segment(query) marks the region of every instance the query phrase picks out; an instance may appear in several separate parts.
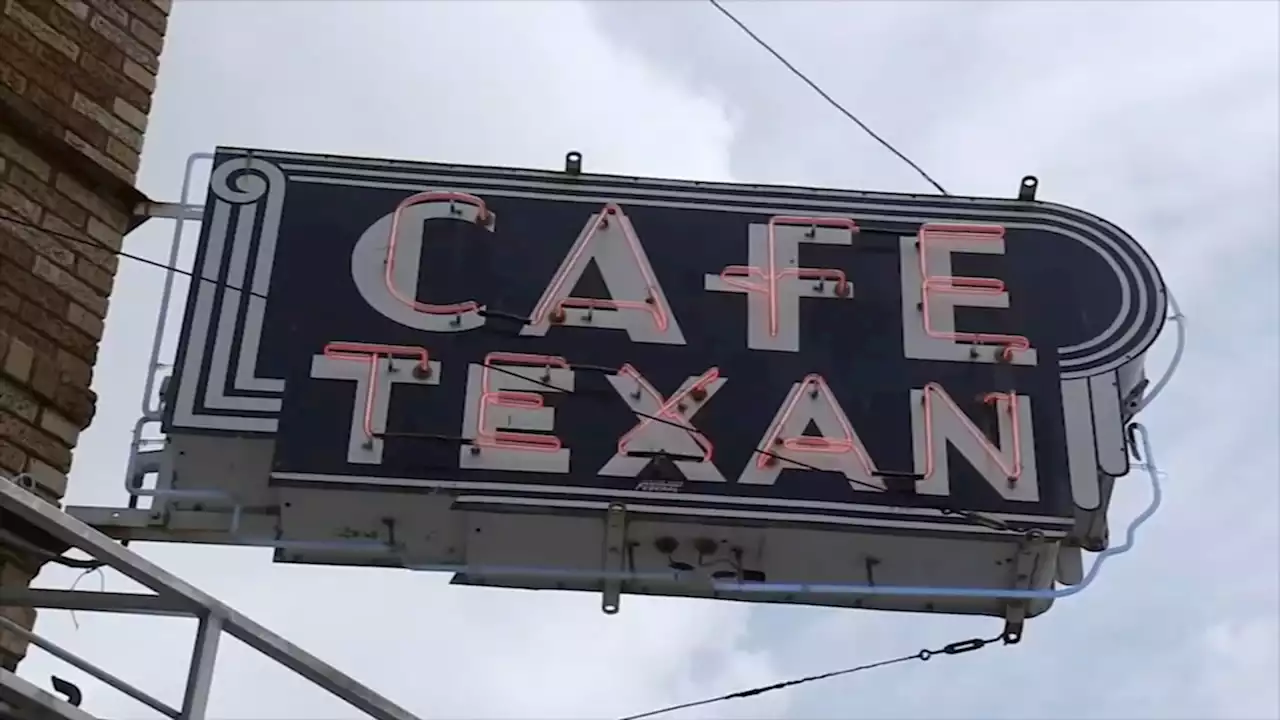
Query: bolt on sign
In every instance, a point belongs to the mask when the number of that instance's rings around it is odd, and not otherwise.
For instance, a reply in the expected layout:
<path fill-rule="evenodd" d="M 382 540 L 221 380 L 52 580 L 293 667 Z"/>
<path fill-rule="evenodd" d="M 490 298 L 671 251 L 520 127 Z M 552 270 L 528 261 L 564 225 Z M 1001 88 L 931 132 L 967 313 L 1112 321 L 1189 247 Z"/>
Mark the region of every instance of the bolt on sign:
<path fill-rule="evenodd" d="M 396 565 L 454 571 L 457 583 L 733 598 L 732 582 L 841 583 L 927 587 L 1040 588 L 1079 581 L 1079 548 L 1102 549 L 1112 479 L 1129 471 L 1124 426 L 1145 386 L 1144 355 L 1162 327 L 1167 305 L 1162 282 L 1148 255 L 1123 231 L 1085 212 L 1036 201 L 903 195 L 672 181 L 223 149 L 216 154 L 177 365 L 166 399 L 166 432 L 178 452 L 172 486 L 219 491 L 242 507 L 279 505 L 278 537 L 297 545 L 276 555 L 283 561 Z M 1003 615 L 1007 602 L 950 596 L 862 597 L 764 592 L 750 599 Z M 343 551 L 337 543 L 352 537 L 385 543 L 394 559 Z"/>

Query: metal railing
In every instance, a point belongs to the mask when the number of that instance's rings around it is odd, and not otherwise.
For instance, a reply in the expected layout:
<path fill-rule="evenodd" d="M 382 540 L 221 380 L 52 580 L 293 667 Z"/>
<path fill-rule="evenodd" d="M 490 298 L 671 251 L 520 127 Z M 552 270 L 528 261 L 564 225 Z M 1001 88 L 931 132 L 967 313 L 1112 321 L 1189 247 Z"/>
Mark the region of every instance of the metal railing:
<path fill-rule="evenodd" d="M 205 720 L 219 640 L 224 631 L 376 720 L 416 720 L 415 716 L 328 664 L 45 501 L 21 487 L 28 478 L 21 476 L 12 479 L 0 477 L 0 508 L 148 588 L 154 594 L 0 588 L 0 605 L 38 608 L 193 617 L 199 621 L 181 708 L 172 707 L 18 624 L 0 616 L 0 627 L 28 639 L 31 643 L 173 720 Z M 0 671 L 0 703 L 31 703 L 47 716 L 83 720 L 91 716 L 9 672 Z"/>

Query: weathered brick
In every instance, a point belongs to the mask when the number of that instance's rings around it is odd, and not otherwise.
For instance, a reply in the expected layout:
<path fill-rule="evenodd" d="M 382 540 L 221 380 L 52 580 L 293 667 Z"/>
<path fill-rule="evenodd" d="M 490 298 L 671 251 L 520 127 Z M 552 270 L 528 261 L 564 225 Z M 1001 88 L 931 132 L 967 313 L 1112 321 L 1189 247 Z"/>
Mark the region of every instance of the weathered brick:
<path fill-rule="evenodd" d="M 7 255 L 13 263 L 29 267 L 34 261 L 34 257 L 27 259 L 27 254 L 23 252 L 22 247 L 64 266 L 72 266 L 76 259 L 76 255 L 64 245 L 29 222 L 11 215 L 6 216 L 0 207 L 0 243 L 9 251 Z M 16 242 L 6 242 L 6 240 L 16 240 Z M 0 195 L 4 194 L 0 186 Z"/>
<path fill-rule="evenodd" d="M 8 184 L 0 184 L 0 204 L 14 211 L 20 219 L 37 224 L 43 211 L 38 202 L 22 193 L 16 188 Z"/>
<path fill-rule="evenodd" d="M 87 91 L 96 90 L 95 97 L 102 97 L 105 102 L 109 96 L 122 97 L 145 113 L 151 109 L 151 94 L 154 90 L 154 76 L 150 87 L 146 87 L 126 74 L 130 67 L 137 68 L 146 76 L 151 77 L 135 63 L 126 59 L 123 63 L 123 67 L 118 69 L 109 66 L 90 54 L 83 54 L 78 65 L 85 71 L 86 80 L 82 86 Z"/>
<path fill-rule="evenodd" d="M 109 39 L 87 27 L 85 22 L 77 19 L 61 8 L 55 5 L 47 5 L 45 14 L 51 26 L 72 39 L 80 48 L 82 54 L 93 54 L 112 67 L 118 67 L 122 64 L 124 55 L 122 49 Z M 100 15 L 91 12 L 90 24 Z"/>
<path fill-rule="evenodd" d="M 89 285 L 101 292 L 103 297 L 109 294 L 113 286 L 114 276 L 93 263 L 82 260 L 76 264 L 74 273 Z M 91 306 L 90 309 L 97 310 L 97 308 Z"/>
<path fill-rule="evenodd" d="M 123 240 L 123 233 L 110 227 L 95 217 L 90 217 L 86 228 L 86 232 L 90 238 L 101 245 L 114 251 L 121 251 Z"/>
<path fill-rule="evenodd" d="M 166 31 L 168 18 L 167 11 L 146 0 L 119 0 L 120 5 L 154 30 L 162 34 Z"/>
<path fill-rule="evenodd" d="M 28 196 L 34 199 L 46 209 L 53 211 L 63 222 L 77 228 L 83 228 L 89 214 L 64 195 L 53 189 L 47 182 L 40 179 L 21 168 L 15 167 L 9 172 L 9 182 Z"/>
<path fill-rule="evenodd" d="M 22 299 L 11 288 L 4 286 L 0 286 L 0 310 L 10 314 L 18 313 Z M 7 335 L 5 337 L 7 342 Z"/>
<path fill-rule="evenodd" d="M 105 108 L 77 91 L 72 98 L 72 109 L 92 120 L 102 127 L 112 136 L 120 140 L 133 149 L 140 150 L 142 146 L 142 133 Z"/>
<path fill-rule="evenodd" d="M 163 49 L 164 39 L 163 35 L 139 20 L 135 19 L 130 23 L 130 30 L 134 37 L 159 55 Z"/>
<path fill-rule="evenodd" d="M 82 429 L 88 427 L 95 413 L 96 403 L 96 395 L 91 389 L 70 384 L 61 384 L 52 397 L 54 407 L 76 426 Z"/>
<path fill-rule="evenodd" d="M 28 391 L 4 378 L 0 378 L 0 410 L 7 411 L 29 422 L 34 422 L 40 412 L 40 406 L 37 400 Z"/>
<path fill-rule="evenodd" d="M 30 382 L 30 386 L 35 393 L 48 400 L 52 401 L 56 397 L 60 381 L 60 374 L 53 359 L 56 355 L 58 349 L 51 342 L 44 340 L 46 347 L 33 345 L 37 351 Z"/>
<path fill-rule="evenodd" d="M 130 16 L 121 6 L 111 0 L 88 0 L 94 9 L 101 13 L 113 22 L 122 27 L 128 27 Z"/>
<path fill-rule="evenodd" d="M 36 257 L 30 274 L 45 281 L 70 298 L 100 316 L 105 316 L 107 307 L 105 292 L 99 292 L 71 273 L 41 257 Z M 66 312 L 64 306 L 61 311 Z"/>
<path fill-rule="evenodd" d="M 46 182 L 52 178 L 52 170 L 50 165 L 38 155 L 30 150 L 16 139 L 10 135 L 0 131 L 0 155 L 10 159 L 30 172 L 37 177 Z"/>
<path fill-rule="evenodd" d="M 59 6 L 78 19 L 82 21 L 87 19 L 89 12 L 89 6 L 80 0 L 55 0 Z"/>
<path fill-rule="evenodd" d="M 22 449 L 0 438 L 0 468 L 10 474 L 15 474 L 23 471 L 26 464 L 27 458 L 26 454 Z"/>
<path fill-rule="evenodd" d="M 101 15 L 96 14 L 91 17 L 89 24 L 92 29 L 121 51 L 126 56 L 154 74 L 158 71 L 158 59 L 157 55 L 122 29 Z"/>
<path fill-rule="evenodd" d="M 57 366 L 62 374 L 62 381 L 87 386 L 91 384 L 93 373 L 91 365 L 63 350 L 59 350 L 56 360 Z"/>
<path fill-rule="evenodd" d="M 4 359 L 3 372 L 18 381 L 25 383 L 30 379 L 34 357 L 34 351 L 30 346 L 18 339 L 12 337 L 8 341 L 8 350 Z"/>
<path fill-rule="evenodd" d="M 122 71 L 125 76 L 149 92 L 155 92 L 157 80 L 155 73 L 138 64 L 126 59 L 123 66 Z"/>
<path fill-rule="evenodd" d="M 128 223 L 128 215 L 121 209 L 103 200 L 95 193 L 66 173 L 59 173 L 55 182 L 55 187 L 116 231 L 123 232 Z"/>
<path fill-rule="evenodd" d="M 4 108 L 5 116 L 13 121 L 19 121 L 29 125 L 50 128 L 50 132 L 58 126 L 57 120 L 38 108 L 25 94 L 17 94 L 7 86 L 0 84 L 0 107 Z M 0 51 L 4 50 L 4 43 L 0 42 Z M 30 86 L 34 81 L 27 83 Z M 27 93 L 31 92 L 29 86 Z"/>
<path fill-rule="evenodd" d="M 61 33 L 30 10 L 16 0 L 5 0 L 5 14 L 12 18 L 15 22 L 23 27 L 38 39 L 73 61 L 77 60 L 82 49 L 70 38 Z"/>
<path fill-rule="evenodd" d="M 40 416 L 40 428 L 64 441 L 69 447 L 74 447 L 81 431 L 76 425 L 53 409 L 45 408 Z"/>
<path fill-rule="evenodd" d="M 35 252 L 26 240 L 23 233 L 32 231 L 25 221 L 17 222 L 18 218 L 10 211 L 0 209 L 0 256 L 19 266 L 28 267 L 34 262 Z"/>
<path fill-rule="evenodd" d="M 111 104 L 111 110 L 117 117 L 126 122 L 140 132 L 147 130 L 147 114 L 135 107 L 129 104 L 128 100 L 118 97 Z"/>
<path fill-rule="evenodd" d="M 106 153 L 111 157 L 132 170 L 136 170 L 140 165 L 140 154 L 136 151 L 113 137 L 107 139 Z"/>
<path fill-rule="evenodd" d="M 7 86 L 17 93 L 22 94 L 26 92 L 28 83 L 27 78 L 14 67 L 0 60 L 0 85 Z"/>
<path fill-rule="evenodd" d="M 57 347 L 50 339 L 22 322 L 19 316 L 21 309 L 21 304 L 17 311 L 9 315 L 0 315 L 0 331 L 5 332 L 14 339 L 22 342 L 34 350 L 34 358 L 29 383 L 37 393 L 47 398 L 52 398 L 57 385 L 56 367 L 54 369 L 53 382 L 38 386 L 40 371 L 43 364 L 51 365 L 53 360 L 43 363 L 42 358 L 51 358 L 56 355 Z"/>
<path fill-rule="evenodd" d="M 29 85 L 33 83 L 62 104 L 70 105 L 76 90 L 102 105 L 109 106 L 118 98 L 122 97 L 138 107 L 150 107 L 149 93 L 128 80 L 119 70 L 124 60 L 114 49 L 115 69 L 91 52 L 82 52 L 78 64 L 71 64 L 61 55 L 36 39 L 10 20 L 0 17 L 0 60 L 8 63 L 25 76 Z M 64 111 L 61 107 L 48 108 L 49 102 L 42 102 L 48 114 L 58 117 Z M 95 40 L 105 42 L 94 35 Z"/>
<path fill-rule="evenodd" d="M 167 15 L 167 14 L 171 13 L 172 7 L 172 0 L 151 0 L 152 3 L 159 9 Z"/>
<path fill-rule="evenodd" d="M 120 179 L 131 184 L 134 180 L 135 173 L 114 160 L 108 157 L 87 141 L 68 129 L 64 134 L 64 139 L 67 144 L 79 151 Z"/>
<path fill-rule="evenodd" d="M 41 87 L 60 101 L 69 102 L 71 98 L 71 87 L 67 70 L 73 66 L 64 55 L 39 40 L 25 29 L 7 18 L 0 18 L 0 58 L 11 64 L 29 79 L 29 87 Z"/>
<path fill-rule="evenodd" d="M 76 135 L 81 144 L 93 152 L 101 155 L 100 149 L 105 148 L 108 135 L 106 129 L 89 118 L 73 110 L 70 106 L 70 97 L 75 91 L 69 85 L 60 82 L 55 85 L 48 83 L 42 83 L 29 89 L 28 95 L 33 103 L 41 110 L 56 120 L 59 125 L 68 129 L 64 134 L 64 140 L 66 135 Z M 56 87 L 61 92 L 65 90 L 69 98 L 65 101 L 48 91 Z"/>
<path fill-rule="evenodd" d="M 70 301 L 58 288 L 34 275 L 30 269 L 18 267 L 8 262 L 0 261 L 0 282 L 42 308 L 56 315 L 63 315 L 67 313 Z M 49 261 L 42 257 L 36 260 L 47 265 Z"/>
<path fill-rule="evenodd" d="M 67 474 L 56 469 L 37 458 L 29 458 L 24 472 L 34 481 L 37 490 L 50 499 L 65 497 L 67 486 Z M 69 444 L 74 445 L 74 439 Z"/>
<path fill-rule="evenodd" d="M 21 321 L 51 340 L 58 346 L 90 362 L 96 361 L 97 344 L 93 339 L 57 316 L 31 302 L 23 302 L 18 316 Z"/>
<path fill-rule="evenodd" d="M 10 18 L 0 16 L 0 58 L 9 63 L 26 75 L 32 75 L 38 79 L 60 64 L 65 65 L 68 59 L 55 49 L 38 39 L 22 26 Z"/>
<path fill-rule="evenodd" d="M 0 410 L 0 436 L 32 455 L 42 459 L 55 468 L 63 472 L 69 471 L 71 456 L 70 449 L 59 439 L 36 428 L 24 420 L 8 412 Z"/>
<path fill-rule="evenodd" d="M 40 225 L 57 236 L 59 240 L 67 244 L 76 255 L 86 258 L 110 272 L 114 273 L 118 265 L 118 255 L 81 231 L 68 225 L 57 216 L 47 212 Z"/>
<path fill-rule="evenodd" d="M 95 339 L 100 340 L 104 331 L 104 320 L 80 305 L 71 302 L 66 311 L 66 318 L 70 323 Z"/>

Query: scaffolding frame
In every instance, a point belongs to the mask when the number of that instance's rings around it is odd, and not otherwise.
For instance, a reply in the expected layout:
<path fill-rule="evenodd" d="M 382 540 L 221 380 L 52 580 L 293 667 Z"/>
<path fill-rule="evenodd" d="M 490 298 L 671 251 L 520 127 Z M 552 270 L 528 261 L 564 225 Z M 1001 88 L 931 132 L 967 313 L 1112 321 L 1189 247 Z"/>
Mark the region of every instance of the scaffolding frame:
<path fill-rule="evenodd" d="M 0 479 L 0 508 L 64 543 L 77 549 L 147 588 L 153 594 L 11 588 L 0 588 L 0 606 L 9 606 L 151 615 L 193 617 L 198 623 L 181 709 L 170 706 L 7 618 L 0 616 L 0 627 L 16 634 L 128 696 L 175 720 L 205 720 L 219 642 L 224 631 L 375 720 L 418 720 L 416 716 L 280 636 L 21 487 L 21 477 Z M 93 717 L 78 709 L 78 690 L 65 701 L 6 671 L 0 670 L 0 717 L 6 717 L 3 705 L 26 712 L 16 717 L 86 720 Z"/>

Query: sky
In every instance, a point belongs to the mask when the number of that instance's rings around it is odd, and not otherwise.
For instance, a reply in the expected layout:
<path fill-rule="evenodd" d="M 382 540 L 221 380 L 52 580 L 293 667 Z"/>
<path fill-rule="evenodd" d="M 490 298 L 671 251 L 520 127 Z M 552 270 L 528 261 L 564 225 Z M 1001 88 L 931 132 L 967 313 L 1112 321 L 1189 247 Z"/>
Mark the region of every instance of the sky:
<path fill-rule="evenodd" d="M 1087 209 L 1124 227 L 1149 249 L 1189 318 L 1190 346 L 1174 383 L 1143 415 L 1167 478 L 1165 504 L 1131 553 L 1110 564 L 1097 584 L 1030 623 L 1023 644 L 871 672 L 710 707 L 679 717 L 822 718 L 1280 718 L 1280 594 L 1277 382 L 1280 249 L 1280 5 L 1266 2 L 883 3 L 729 2 L 737 15 L 956 194 L 1011 196 L 1023 174 L 1040 176 L 1040 198 Z M 590 172 L 929 193 L 922 180 L 823 102 L 704 2 L 274 2 L 181 0 L 175 3 L 139 183 L 154 199 L 176 200 L 185 158 L 220 144 L 342 154 L 557 169 L 569 148 L 582 151 Z M 998 630 L 998 621 L 630 597 L 619 616 L 601 615 L 597 595 L 448 588 L 445 577 L 399 571 L 277 566 L 263 550 L 135 544 L 142 553 L 426 718 L 611 717 L 907 653 Z M 68 504 L 122 505 L 129 430 L 137 415 L 162 272 L 123 261 L 95 379 L 100 411 L 76 453 Z M 193 622 L 45 611 L 36 630 L 163 699 L 180 700 Z M 227 637 L 215 681 L 212 718 L 356 718 L 354 712 Z M 150 712 L 34 649 L 21 673 L 43 685 L 54 672 L 81 685 L 88 711 L 113 718 L 151 717 Z M 1120 527 L 1146 503 L 1146 482 L 1136 473 L 1120 483 L 1112 521 Z M 171 228 L 155 220 L 128 238 L 127 250 L 160 259 Z M 38 584 L 65 589 L 76 574 L 50 567 Z M 1168 332 L 1149 361 L 1157 374 L 1171 352 Z"/>

